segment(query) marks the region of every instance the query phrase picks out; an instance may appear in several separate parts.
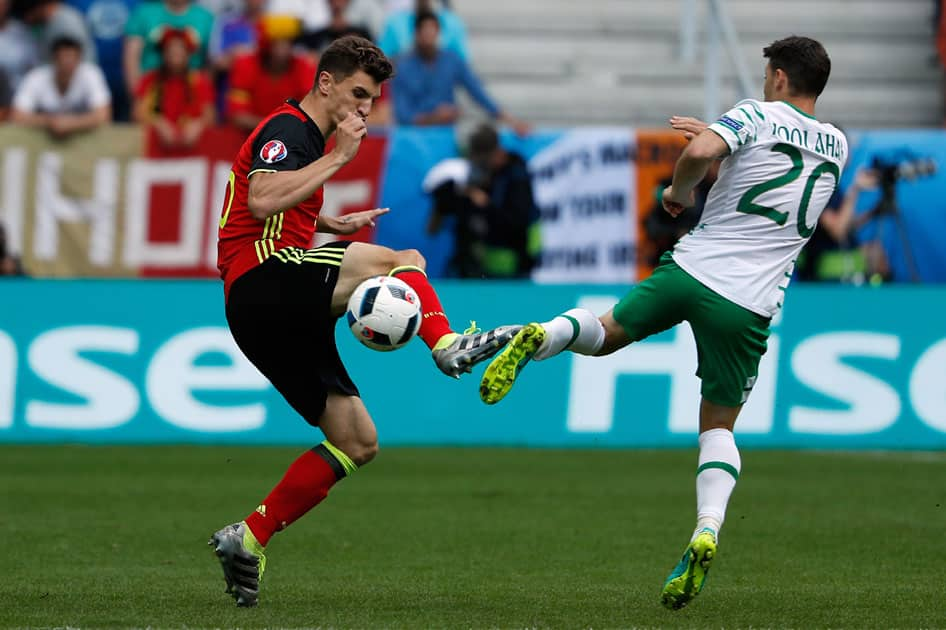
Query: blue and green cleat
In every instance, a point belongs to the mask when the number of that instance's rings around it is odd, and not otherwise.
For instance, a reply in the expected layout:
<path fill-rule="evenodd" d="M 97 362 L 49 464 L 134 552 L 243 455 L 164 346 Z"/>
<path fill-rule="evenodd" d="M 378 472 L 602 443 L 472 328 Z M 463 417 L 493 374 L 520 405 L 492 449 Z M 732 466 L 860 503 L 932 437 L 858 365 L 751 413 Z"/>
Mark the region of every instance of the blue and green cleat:
<path fill-rule="evenodd" d="M 486 369 L 480 385 L 480 397 L 484 403 L 492 405 L 503 399 L 510 391 L 517 377 L 539 349 L 546 337 L 546 330 L 539 323 L 530 323 L 522 328 L 512 339 L 505 348 L 490 364 Z"/>
<path fill-rule="evenodd" d="M 673 610 L 677 610 L 685 606 L 700 593 L 705 583 L 710 566 L 717 553 L 717 540 L 716 533 L 711 529 L 704 527 L 689 544 L 681 560 L 668 577 L 662 589 L 661 601 L 664 606 Z"/>

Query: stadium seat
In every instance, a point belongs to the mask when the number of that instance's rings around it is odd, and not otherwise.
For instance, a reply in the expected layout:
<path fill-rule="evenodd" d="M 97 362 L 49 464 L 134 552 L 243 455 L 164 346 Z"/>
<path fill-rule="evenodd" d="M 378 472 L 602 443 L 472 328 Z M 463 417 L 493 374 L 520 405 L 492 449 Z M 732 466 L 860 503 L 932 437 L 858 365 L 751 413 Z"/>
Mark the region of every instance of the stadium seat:
<path fill-rule="evenodd" d="M 662 126 L 670 113 L 702 115 L 702 56 L 692 64 L 682 64 L 677 57 L 681 1 L 612 0 L 578 3 L 568 0 L 455 0 L 456 9 L 469 26 L 474 64 L 499 102 L 511 111 L 540 125 L 623 124 Z M 762 71 L 761 47 L 786 34 L 805 34 L 821 39 L 833 58 L 832 80 L 818 115 L 850 127 L 894 127 L 937 126 L 941 123 L 940 68 L 934 57 L 931 13 L 933 4 L 926 0 L 854 0 L 844 3 L 825 3 L 818 0 L 776 1 L 730 0 L 725 3 L 739 36 L 743 55 L 761 91 Z M 723 103 L 739 99 L 731 63 L 722 55 L 720 61 L 724 81 L 721 93 Z M 707 3 L 698 1 L 698 36 L 701 40 Z M 587 97 L 574 97 L 591 93 L 595 107 L 588 107 Z"/>

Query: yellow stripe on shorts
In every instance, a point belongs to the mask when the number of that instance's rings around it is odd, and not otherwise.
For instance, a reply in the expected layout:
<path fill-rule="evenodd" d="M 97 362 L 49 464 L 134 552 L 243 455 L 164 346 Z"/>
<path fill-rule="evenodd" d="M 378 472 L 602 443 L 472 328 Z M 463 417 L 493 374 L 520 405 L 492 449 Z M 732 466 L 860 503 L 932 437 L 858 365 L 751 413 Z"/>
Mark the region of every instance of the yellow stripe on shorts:
<path fill-rule="evenodd" d="M 311 258 L 307 257 L 303 259 L 303 262 L 312 263 L 318 263 L 327 265 L 340 267 L 342 261 L 320 258 Z"/>

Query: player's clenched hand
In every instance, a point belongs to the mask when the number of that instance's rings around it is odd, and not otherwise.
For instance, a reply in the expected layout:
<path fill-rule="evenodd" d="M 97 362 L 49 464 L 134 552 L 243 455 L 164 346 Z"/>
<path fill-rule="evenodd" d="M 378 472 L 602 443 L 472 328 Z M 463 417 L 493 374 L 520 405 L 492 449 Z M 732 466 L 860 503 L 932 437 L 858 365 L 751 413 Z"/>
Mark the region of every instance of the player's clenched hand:
<path fill-rule="evenodd" d="M 678 216 L 688 207 L 695 205 L 695 196 L 692 190 L 682 199 L 675 196 L 671 185 L 664 189 L 662 197 L 662 202 L 664 210 L 674 217 Z"/>
<path fill-rule="evenodd" d="M 389 208 L 378 208 L 369 210 L 351 213 L 337 219 L 335 227 L 337 234 L 345 235 L 354 233 L 364 227 L 369 226 L 374 227 L 375 223 L 374 219 L 389 212 Z"/>
<path fill-rule="evenodd" d="M 709 126 L 705 122 L 693 117 L 677 116 L 672 116 L 669 120 L 671 127 L 676 130 L 683 132 L 684 137 L 689 141 L 704 131 Z"/>
<path fill-rule="evenodd" d="M 353 159 L 357 152 L 361 141 L 367 133 L 367 127 L 364 119 L 355 113 L 351 111 L 346 118 L 339 124 L 336 133 L 336 146 L 334 150 L 343 160 L 346 163 Z"/>

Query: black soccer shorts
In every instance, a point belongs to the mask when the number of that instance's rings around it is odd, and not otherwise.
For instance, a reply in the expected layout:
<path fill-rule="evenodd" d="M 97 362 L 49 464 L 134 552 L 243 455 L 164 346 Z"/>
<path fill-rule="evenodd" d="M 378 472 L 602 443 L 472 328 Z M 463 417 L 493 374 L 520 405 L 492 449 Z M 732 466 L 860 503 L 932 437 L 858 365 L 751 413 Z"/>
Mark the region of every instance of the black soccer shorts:
<path fill-rule="evenodd" d="M 339 274 L 342 256 L 350 242 L 335 242 L 313 249 L 283 248 L 237 279 L 231 287 L 226 308 L 226 315 L 232 335 L 244 354 L 309 424 L 317 427 L 324 410 L 329 391 L 358 396 L 359 392 L 342 363 L 335 341 L 336 317 L 331 314 L 331 299 Z"/>

